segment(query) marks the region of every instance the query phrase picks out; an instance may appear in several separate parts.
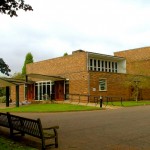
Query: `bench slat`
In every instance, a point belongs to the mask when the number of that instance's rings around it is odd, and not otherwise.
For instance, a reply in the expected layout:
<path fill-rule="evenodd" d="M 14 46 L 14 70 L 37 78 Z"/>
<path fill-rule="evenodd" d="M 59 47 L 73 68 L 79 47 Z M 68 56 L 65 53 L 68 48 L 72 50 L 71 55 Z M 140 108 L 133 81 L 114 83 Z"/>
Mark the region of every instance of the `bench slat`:
<path fill-rule="evenodd" d="M 59 127 L 60 126 L 55 126 L 47 128 L 42 128 L 41 120 L 40 119 L 36 119 L 38 120 L 22 117 L 15 115 L 10 114 L 9 112 L 5 113 L 0 112 L 0 126 L 6 127 L 10 129 L 10 136 L 12 137 L 17 134 L 21 134 L 23 137 L 26 134 L 36 137 L 40 139 L 41 139 L 42 143 L 42 149 L 44 149 L 49 146 L 55 145 L 56 149 L 58 146 L 58 135 L 57 130 Z M 54 139 L 55 142 L 51 144 L 47 144 L 46 146 L 45 141 L 48 139 Z"/>
<path fill-rule="evenodd" d="M 42 143 L 42 149 L 46 149 L 44 148 L 48 145 L 45 145 L 45 140 L 48 139 L 55 139 L 55 143 L 53 144 L 49 144 L 51 145 L 55 145 L 55 147 L 58 147 L 58 134 L 56 130 L 56 129 L 60 128 L 58 126 L 52 127 L 51 127 L 47 130 L 51 131 L 51 133 L 43 131 L 44 129 L 42 127 L 41 120 L 39 119 L 36 120 L 22 117 L 14 115 L 10 115 L 11 124 L 12 132 L 12 137 L 15 133 L 14 134 L 14 130 L 19 131 L 19 133 L 23 135 L 26 134 L 36 137 L 41 139 Z"/>
<path fill-rule="evenodd" d="M 0 112 L 0 126 L 7 127 L 9 128 L 9 125 L 7 113 L 4 113 Z"/>

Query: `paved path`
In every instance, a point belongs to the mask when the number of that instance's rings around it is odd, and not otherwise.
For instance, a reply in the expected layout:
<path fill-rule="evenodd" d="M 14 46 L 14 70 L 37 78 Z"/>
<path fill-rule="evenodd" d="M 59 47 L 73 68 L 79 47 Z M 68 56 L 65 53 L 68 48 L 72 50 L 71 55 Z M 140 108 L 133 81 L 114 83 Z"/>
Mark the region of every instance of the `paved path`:
<path fill-rule="evenodd" d="M 57 113 L 20 113 L 19 115 L 28 117 L 33 118 L 41 118 L 43 125 L 46 127 L 54 125 L 59 125 L 60 129 L 58 130 L 59 136 L 59 146 L 58 150 L 150 150 L 150 106 L 137 106 L 139 107 L 122 108 L 118 109 L 94 111 L 81 112 Z"/>

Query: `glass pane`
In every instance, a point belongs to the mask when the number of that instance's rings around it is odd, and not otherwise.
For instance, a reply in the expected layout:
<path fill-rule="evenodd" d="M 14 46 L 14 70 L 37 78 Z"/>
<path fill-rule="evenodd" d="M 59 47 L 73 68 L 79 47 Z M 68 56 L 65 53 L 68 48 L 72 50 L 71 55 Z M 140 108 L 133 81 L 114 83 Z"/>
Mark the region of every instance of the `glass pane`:
<path fill-rule="evenodd" d="M 103 90 L 101 91 L 106 90 L 106 80 L 105 79 L 101 79 L 99 82 L 100 91 L 101 90 Z"/>
<path fill-rule="evenodd" d="M 104 71 L 104 61 L 102 61 L 102 71 Z"/>
<path fill-rule="evenodd" d="M 112 62 L 112 72 L 114 72 L 114 62 Z"/>
<path fill-rule="evenodd" d="M 35 86 L 35 100 L 38 100 L 38 86 Z"/>
<path fill-rule="evenodd" d="M 50 89 L 50 85 L 47 85 L 47 98 L 49 101 L 51 96 Z"/>

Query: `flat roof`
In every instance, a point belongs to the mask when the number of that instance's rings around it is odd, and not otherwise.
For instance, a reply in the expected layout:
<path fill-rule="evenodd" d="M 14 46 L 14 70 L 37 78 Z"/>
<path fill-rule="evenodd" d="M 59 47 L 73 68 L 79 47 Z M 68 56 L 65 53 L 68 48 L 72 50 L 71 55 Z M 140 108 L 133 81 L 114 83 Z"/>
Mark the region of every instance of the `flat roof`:
<path fill-rule="evenodd" d="M 33 83 L 31 81 L 27 82 L 25 80 L 21 79 L 8 78 L 4 77 L 0 77 L 0 87 L 12 86 L 17 85 L 23 85 L 27 83 L 29 84 Z"/>
<path fill-rule="evenodd" d="M 87 52 L 90 57 L 92 57 L 103 58 L 104 60 L 104 58 L 110 60 L 117 60 L 115 61 L 126 60 L 124 59 L 126 58 L 112 55 L 101 54 L 99 53 Z"/>
<path fill-rule="evenodd" d="M 49 75 L 37 74 L 27 74 L 28 77 L 41 79 L 44 80 L 58 81 L 62 80 L 66 80 L 67 79 L 60 76 Z"/>

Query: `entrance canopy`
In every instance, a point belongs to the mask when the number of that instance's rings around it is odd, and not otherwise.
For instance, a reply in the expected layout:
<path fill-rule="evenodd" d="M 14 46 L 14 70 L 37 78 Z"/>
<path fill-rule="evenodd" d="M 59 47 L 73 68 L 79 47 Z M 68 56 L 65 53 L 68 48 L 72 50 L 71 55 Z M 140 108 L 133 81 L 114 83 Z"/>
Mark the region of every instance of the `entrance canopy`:
<path fill-rule="evenodd" d="M 23 84 L 28 83 L 24 80 L 11 78 L 7 78 L 1 77 L 0 80 L 0 87 L 12 86 L 21 85 L 25 85 Z"/>
<path fill-rule="evenodd" d="M 59 76 L 52 76 L 39 74 L 28 74 L 25 76 L 38 79 L 47 80 L 56 81 L 65 80 L 67 79 Z"/>
<path fill-rule="evenodd" d="M 6 87 L 6 107 L 9 107 L 9 102 L 10 90 L 10 86 L 16 86 L 16 107 L 19 107 L 19 86 L 21 85 L 34 83 L 32 82 L 27 82 L 24 80 L 19 79 L 9 78 L 1 77 L 0 80 L 0 87 Z"/>

